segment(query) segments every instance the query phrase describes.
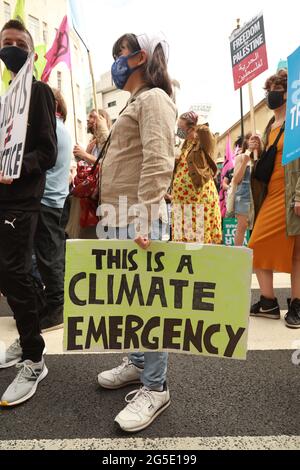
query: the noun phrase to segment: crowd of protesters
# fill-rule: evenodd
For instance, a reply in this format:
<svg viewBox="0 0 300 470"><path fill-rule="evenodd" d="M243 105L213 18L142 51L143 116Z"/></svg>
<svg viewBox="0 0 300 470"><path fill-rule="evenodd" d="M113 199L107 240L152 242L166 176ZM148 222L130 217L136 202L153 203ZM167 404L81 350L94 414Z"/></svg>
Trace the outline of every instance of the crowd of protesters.
<svg viewBox="0 0 300 470"><path fill-rule="evenodd" d="M222 219L215 179L218 171L214 158L215 138L207 123L199 124L197 115L190 111L178 116L167 66L169 52L167 42L163 35L127 34L118 39L113 46L112 78L117 87L130 93L129 101L113 126L106 111L91 110L88 119L88 131L93 136L86 150L77 144L72 152L70 136L65 126L67 110L61 93L33 79L26 143L21 175L18 180L7 179L0 173L0 290L13 311L19 336L0 360L0 370L17 365L18 375L1 397L1 406L13 406L24 402L35 394L38 384L48 373L44 358L45 344L41 333L63 326L65 238L133 239L141 249L148 249L152 240L169 239L175 242L222 244ZM227 202L232 204L231 211L237 219L235 246L242 246L247 228L253 229L249 245L254 255L254 267L261 291L260 301L251 307L251 316L280 319L280 311L273 287L273 272L291 273L291 297L285 319L286 325L292 328L300 328L300 158L282 168L281 160L283 148L287 90L287 71L281 70L266 81L267 104L274 112L263 139L258 135L247 134L236 151L235 168L229 170L221 181L222 189L228 192ZM167 383L168 354L163 352L133 353L113 370L99 372L98 380L101 387L113 390L135 383L141 385L115 420L124 431L135 432L145 428L170 405L170 394ZM34 48L32 37L22 23L12 19L0 31L0 57L15 77ZM276 157L268 185L257 178L257 162L276 141ZM93 202L80 195L79 187L87 176L93 176L98 190ZM119 201L126 196L128 207L135 207L139 223L130 217ZM114 208L110 213L95 213L98 204ZM76 161L76 176L70 178L71 155ZM175 134L181 141L175 153Z"/></svg>

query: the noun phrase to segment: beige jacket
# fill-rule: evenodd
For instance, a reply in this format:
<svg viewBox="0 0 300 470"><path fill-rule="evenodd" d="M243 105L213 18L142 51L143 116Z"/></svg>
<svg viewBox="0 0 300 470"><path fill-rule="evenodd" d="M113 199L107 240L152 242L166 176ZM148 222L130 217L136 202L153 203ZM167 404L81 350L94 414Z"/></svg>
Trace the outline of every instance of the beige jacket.
<svg viewBox="0 0 300 470"><path fill-rule="evenodd" d="M127 106L114 125L111 134L110 143L102 163L102 170L100 180L100 205L111 205L115 209L116 221L113 216L107 218L107 225L124 227L132 221L132 212L128 218L120 215L119 198L123 199L123 208L127 197L127 206L126 217L130 206L141 204L147 209L146 214L150 223L152 205L158 208L170 185L175 162L174 147L176 116L176 106L166 93L158 88L141 90L130 99ZM159 218L157 214L154 218Z"/></svg>

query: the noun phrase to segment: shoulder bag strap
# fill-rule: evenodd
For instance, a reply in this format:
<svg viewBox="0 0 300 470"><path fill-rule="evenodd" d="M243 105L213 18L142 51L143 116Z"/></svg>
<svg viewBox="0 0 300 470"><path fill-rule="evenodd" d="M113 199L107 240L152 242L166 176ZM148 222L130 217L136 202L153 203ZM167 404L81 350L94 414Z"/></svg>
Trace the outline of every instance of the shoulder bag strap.
<svg viewBox="0 0 300 470"><path fill-rule="evenodd" d="M92 174L95 171L100 161L103 157L107 149L110 142L111 136L111 131L110 133L100 152L98 157L95 163L94 164L92 170Z"/></svg>
<svg viewBox="0 0 300 470"><path fill-rule="evenodd" d="M273 144L273 146L275 146L276 147L285 129L285 122L284 122L276 139Z"/></svg>

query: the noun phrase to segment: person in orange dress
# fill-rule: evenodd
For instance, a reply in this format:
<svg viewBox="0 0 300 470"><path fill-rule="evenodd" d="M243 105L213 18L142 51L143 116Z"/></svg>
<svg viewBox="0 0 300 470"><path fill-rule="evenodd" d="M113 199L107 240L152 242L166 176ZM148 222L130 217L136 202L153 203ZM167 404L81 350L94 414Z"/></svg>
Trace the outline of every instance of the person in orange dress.
<svg viewBox="0 0 300 470"><path fill-rule="evenodd" d="M274 293L273 282L273 272L291 273L291 279L292 297L285 320L288 327L295 328L300 328L300 159L296 160L284 167L282 163L282 157L284 142L284 132L280 130L284 128L286 112L287 84L287 70L281 70L267 80L265 87L267 94L267 103L270 109L274 109L274 116L267 127L266 134L268 147L274 143L280 132L282 132L277 145L277 150L274 167L267 189L267 194L256 219L249 245L253 250L253 263L262 295L259 302L251 306L251 315L275 319L280 319L280 309ZM249 142L249 148L261 154L262 142L258 136L252 136Z"/></svg>

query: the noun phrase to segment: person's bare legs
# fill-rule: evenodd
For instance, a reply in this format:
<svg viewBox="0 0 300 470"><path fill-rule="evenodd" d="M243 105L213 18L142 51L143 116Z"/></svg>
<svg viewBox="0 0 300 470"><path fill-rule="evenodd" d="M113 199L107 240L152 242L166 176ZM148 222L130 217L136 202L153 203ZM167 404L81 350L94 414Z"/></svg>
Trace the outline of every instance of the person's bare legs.
<svg viewBox="0 0 300 470"><path fill-rule="evenodd" d="M291 284L291 296L292 300L298 298L296 299L300 299L300 236L297 236L296 239L294 247L293 258L292 263Z"/></svg>
<svg viewBox="0 0 300 470"><path fill-rule="evenodd" d="M237 227L235 237L235 246L243 246L246 231L248 227L248 221L247 216L241 214L237 214L236 216L237 220Z"/></svg>
<svg viewBox="0 0 300 470"><path fill-rule="evenodd" d="M280 320L280 308L274 294L273 281L273 271L269 270L260 269L256 269L256 275L259 283L261 296L259 301L251 306L250 315L256 317L263 317L275 320Z"/></svg>
<svg viewBox="0 0 300 470"><path fill-rule="evenodd" d="M255 271L258 281L260 287L261 295L267 298L268 299L275 299L275 296L273 284L273 271L269 270L260 269L256 269Z"/></svg>
<svg viewBox="0 0 300 470"><path fill-rule="evenodd" d="M300 328L300 236L297 236L295 242L292 261L291 284L291 302L289 303L289 307L288 312L285 316L286 326L290 328Z"/></svg>

